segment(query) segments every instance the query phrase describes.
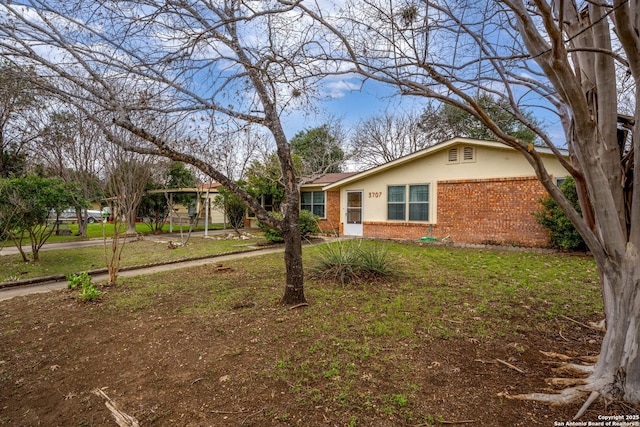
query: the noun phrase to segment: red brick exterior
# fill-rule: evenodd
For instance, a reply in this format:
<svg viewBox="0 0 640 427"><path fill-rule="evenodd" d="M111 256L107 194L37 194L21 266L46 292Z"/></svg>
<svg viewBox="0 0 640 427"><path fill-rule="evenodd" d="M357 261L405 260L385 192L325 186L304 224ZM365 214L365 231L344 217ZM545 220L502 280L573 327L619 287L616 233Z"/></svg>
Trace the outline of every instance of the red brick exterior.
<svg viewBox="0 0 640 427"><path fill-rule="evenodd" d="M525 246L549 246L549 233L537 222L533 214L540 209L539 199L547 193L536 177L481 180L443 181L438 183L438 194L437 225L434 229L434 235L441 237L449 236L453 241L471 243L482 243L517 244Z"/></svg>
<svg viewBox="0 0 640 427"><path fill-rule="evenodd" d="M368 237L388 239L399 239L397 238L415 240L429 235L429 230L431 229L436 230L435 226L423 223L405 222L363 222L363 236Z"/></svg>
<svg viewBox="0 0 640 427"><path fill-rule="evenodd" d="M325 210L326 218L318 221L321 230L326 233L336 234L340 232L340 191L327 191L325 194Z"/></svg>
<svg viewBox="0 0 640 427"><path fill-rule="evenodd" d="M546 191L535 177L479 180L447 181L438 182L437 223L431 224L407 222L363 222L363 237L407 239L417 239L427 236L441 238L448 237L452 242L518 245L532 247L546 247L549 243L548 231L538 224L533 214L540 209L539 199L545 195Z"/></svg>

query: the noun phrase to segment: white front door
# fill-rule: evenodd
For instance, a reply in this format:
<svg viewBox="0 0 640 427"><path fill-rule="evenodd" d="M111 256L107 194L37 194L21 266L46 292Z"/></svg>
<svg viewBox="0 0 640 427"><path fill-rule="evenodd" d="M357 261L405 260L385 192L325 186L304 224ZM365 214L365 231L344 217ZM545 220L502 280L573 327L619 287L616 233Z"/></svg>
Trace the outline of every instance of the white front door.
<svg viewBox="0 0 640 427"><path fill-rule="evenodd" d="M363 210L363 191L346 191L346 197L347 201L346 206L346 218L344 226L344 236L363 236L363 230L362 220Z"/></svg>

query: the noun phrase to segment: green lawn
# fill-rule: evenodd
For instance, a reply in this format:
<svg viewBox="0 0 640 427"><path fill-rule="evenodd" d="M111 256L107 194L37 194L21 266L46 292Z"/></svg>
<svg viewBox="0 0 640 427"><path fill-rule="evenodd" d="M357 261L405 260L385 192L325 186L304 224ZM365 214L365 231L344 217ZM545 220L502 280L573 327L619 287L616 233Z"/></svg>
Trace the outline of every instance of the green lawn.
<svg viewBox="0 0 640 427"><path fill-rule="evenodd" d="M4 281L46 276L56 274L69 274L106 267L104 243L95 246L71 249L40 251L40 261L24 263L19 255L0 255L0 282ZM258 238L251 240L240 241L236 240L220 240L195 236L191 236L187 246L169 250L167 243L159 242L152 239L130 242L125 243L121 266L129 266L164 261L168 261L247 250L251 249L253 244L258 243ZM172 240L175 244L180 242L180 236L176 235Z"/></svg>
<svg viewBox="0 0 640 427"><path fill-rule="evenodd" d="M515 394L549 390L543 379L552 374L548 359L540 350L577 356L597 353L601 334L578 324L603 318L598 276L593 260L589 256L497 250L481 250L412 243L364 241L360 244L385 248L397 273L387 280L364 281L355 286L307 277L304 290L309 306L283 307L279 304L286 283L282 253L227 261L221 271L214 264L119 279L115 286L98 285L103 292L98 300L86 304L71 290L8 300L0 308L0 390L5 390L5 417L16 425L30 425L27 407L45 424L88 425L109 417L102 402L91 395L92 388L103 387L116 397L119 405L146 425L243 425L247 419L251 425L430 426L457 424L497 427L508 425L549 426L549 421L571 419L579 407L554 407L505 399L499 393ZM70 264L74 258L99 265L99 253L55 251L43 253L42 265ZM181 254L147 242L128 245L125 263L143 262L155 254ZM304 270L309 272L322 254L322 245L303 247ZM235 250L245 242L218 241L206 250ZM611 412L597 402L587 418ZM201 249L196 239L182 254L192 254ZM524 374L497 362L501 359L523 370Z"/></svg>
<svg viewBox="0 0 640 427"><path fill-rule="evenodd" d="M74 236L78 231L78 224L63 224L60 228L71 230L72 236L59 236L53 235L48 239L47 243L62 242L90 239L103 238L103 224L99 223L96 223L87 225L87 237ZM141 234L148 234L152 232L151 228L146 223L136 223L136 231ZM104 233L107 237L111 237L113 234L113 224L108 222L105 226ZM218 230L222 229L221 224L209 224L209 230ZM194 227L194 231L204 231L204 225L201 225ZM169 224L165 224L162 230L163 233L169 233ZM180 233L180 226L174 225L173 230L174 233ZM182 226L183 232L188 232L188 226Z"/></svg>

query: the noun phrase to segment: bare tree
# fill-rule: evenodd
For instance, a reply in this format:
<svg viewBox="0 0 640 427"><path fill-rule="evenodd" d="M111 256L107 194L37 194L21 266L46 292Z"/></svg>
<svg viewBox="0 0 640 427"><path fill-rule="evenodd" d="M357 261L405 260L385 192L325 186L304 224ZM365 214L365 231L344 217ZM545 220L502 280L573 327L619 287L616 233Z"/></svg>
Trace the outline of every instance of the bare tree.
<svg viewBox="0 0 640 427"><path fill-rule="evenodd" d="M640 149L640 108L637 83L640 78L640 3L621 0L605 2L497 0L489 1L394 2L373 0L354 0L345 8L350 14L336 19L320 10L311 10L301 3L310 15L326 25L336 46L341 44L343 54L340 58L365 77L394 85L402 94L435 99L466 111L480 121L504 144L513 148L528 160L543 186L558 203L584 239L593 254L600 274L607 327L598 361L584 385L563 394L578 398L591 391L578 416L599 396L640 404L640 359L637 349L640 344L640 192L632 189L639 184L640 171L637 153ZM575 210L554 183L534 145L509 134L476 101L478 94L489 94L510 107L510 114L532 131L551 149L576 181L581 195L582 216ZM523 112L552 111L564 126L565 141L555 141ZM630 76L625 82L634 94L630 117L621 117L616 88L622 76ZM555 144L568 146L571 159L564 159Z"/></svg>
<svg viewBox="0 0 640 427"><path fill-rule="evenodd" d="M3 60L0 64L0 178L6 178L16 175L22 175L26 166L26 158L25 147L37 134L32 131L33 127L29 125L31 114L39 109L38 92L33 80L34 76L31 70Z"/></svg>
<svg viewBox="0 0 640 427"><path fill-rule="evenodd" d="M92 101L93 107L85 107L89 118L94 111L107 115L109 121L98 121L111 142L140 153L159 155L192 164L239 196L261 221L282 232L285 239L286 286L282 302L289 304L304 302L301 242L299 227L299 193L288 141L281 122L282 112L301 104L320 69L315 61L309 61L308 50L317 48L314 33L316 27L291 5L275 0L260 2L236 0L202 1L165 1L143 0L124 2L78 0L74 1L29 0L18 5L8 2L1 5L0 46L2 53L24 64L32 64L43 77L39 81L42 87L66 102L76 105ZM219 166L198 155L197 147L207 142L203 138L218 135L208 131L213 126L221 126L230 119L262 127L268 131L276 147L286 191L286 201L282 206L283 220L272 216L250 195L226 175ZM190 137L187 142L172 140L156 125L169 126L176 123L189 124ZM131 145L112 136L113 125L129 131L146 143ZM61 82L74 86L76 90L67 90Z"/></svg>
<svg viewBox="0 0 640 427"><path fill-rule="evenodd" d="M257 159L263 153L273 149L273 142L269 134L255 126L233 120L223 126L219 126L214 123L207 129L206 144L200 148L201 155L205 157L230 179L236 181L243 178L251 161Z"/></svg>
<svg viewBox="0 0 640 427"><path fill-rule="evenodd" d="M87 208L87 203L98 199L102 191L99 179L103 171L105 142L98 128L77 111L59 109L59 111L51 112L44 118L45 122L39 136L31 151L34 162L39 162L53 174L60 177L63 181L77 185L79 189L78 196L75 205L78 222L78 235L86 236L88 219Z"/></svg>
<svg viewBox="0 0 640 427"><path fill-rule="evenodd" d="M111 212L112 216L121 218L126 226L126 234L136 236L136 222L138 207L144 195L146 186L152 175L153 169L153 163L150 157L112 147L108 152L106 161L109 163L107 172L106 185L108 199L115 201L116 211Z"/></svg>
<svg viewBox="0 0 640 427"><path fill-rule="evenodd" d="M359 165L368 168L380 165L417 151L443 139L441 138L435 139L433 134L422 127L424 120L423 115L409 113L394 115L385 112L383 115L370 118L360 122L356 127L352 140L353 158L358 160Z"/></svg>

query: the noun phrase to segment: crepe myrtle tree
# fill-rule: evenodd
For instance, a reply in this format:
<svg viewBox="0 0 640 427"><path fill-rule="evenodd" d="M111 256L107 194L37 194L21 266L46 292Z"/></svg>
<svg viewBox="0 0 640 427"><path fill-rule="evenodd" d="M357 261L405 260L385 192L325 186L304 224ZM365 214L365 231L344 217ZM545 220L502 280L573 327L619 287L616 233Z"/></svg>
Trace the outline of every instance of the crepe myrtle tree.
<svg viewBox="0 0 640 427"><path fill-rule="evenodd" d="M317 26L291 4L274 0L263 1L221 0L212 1L140 0L121 2L86 0L27 0L18 4L7 2L0 4L0 49L4 55L19 63L31 66L43 77L38 81L39 87L65 103L81 108L96 122L109 140L127 150L166 157L193 165L241 198L260 221L282 232L285 242L286 285L282 303L289 304L304 303L302 253L299 227L299 187L281 117L289 110L304 105L317 77L324 72L307 52L317 48L315 33ZM213 129L220 129L231 120L247 129L262 128L271 136L281 167L285 198L281 206L282 220L270 215L259 202L224 173L224 168L215 157L202 153L226 152L224 145L230 139L221 137ZM138 137L138 143L117 137L114 128L124 129Z"/></svg>
<svg viewBox="0 0 640 427"><path fill-rule="evenodd" d="M58 178L45 178L34 175L29 175L23 178L0 179L0 229L3 233L0 238L12 240L17 248L24 262L33 261L39 261L39 251L56 229L55 225L51 220L54 212L59 212L73 205L78 191ZM23 247L28 240L31 250L31 259Z"/></svg>
<svg viewBox="0 0 640 427"><path fill-rule="evenodd" d="M36 115L42 104L42 98L33 82L35 75L28 67L21 67L2 58L0 62L0 178L19 177L25 176L27 163L26 147L37 135L31 122L32 116Z"/></svg>
<svg viewBox="0 0 640 427"><path fill-rule="evenodd" d="M640 404L640 192L632 190L639 184L640 118L637 83L640 77L640 3L633 1L592 2L577 0L548 0L426 1L391 2L384 0L352 0L343 5L343 14L337 16L303 3L297 5L327 29L326 41L333 43L333 57L344 62L344 68L359 73L367 79L387 83L405 95L436 100L467 112L477 119L502 143L518 152L528 161L544 187L562 209L584 239L594 257L600 276L607 328L598 361L591 369L585 384L566 390L562 395L544 396L555 402L579 399L589 395L577 416L581 415L598 396ZM489 94L551 150L575 180L580 198L581 214L576 210L559 189L546 169L535 145L509 133L477 102L478 94ZM532 121L525 111L541 118L552 113L564 130L563 138L556 138ZM632 106L623 111L617 96L621 87L634 96ZM566 159L556 146L567 146L570 155Z"/></svg>

